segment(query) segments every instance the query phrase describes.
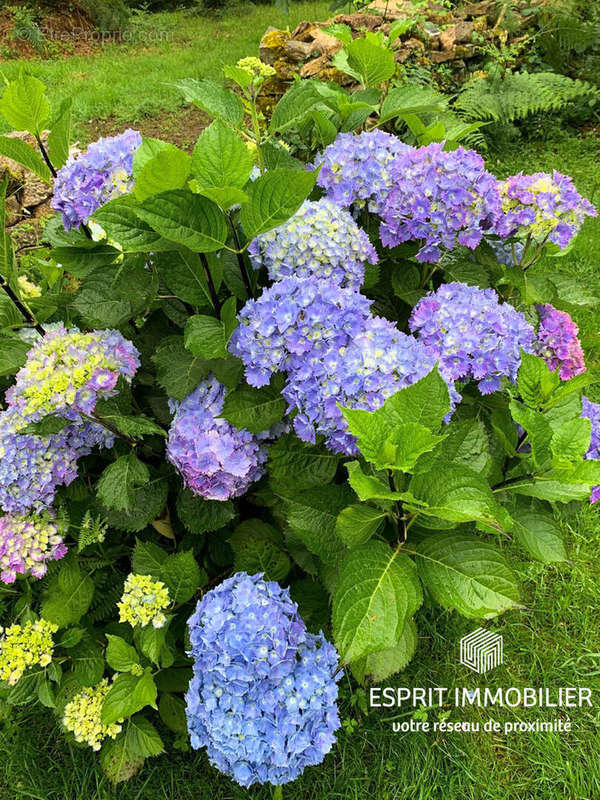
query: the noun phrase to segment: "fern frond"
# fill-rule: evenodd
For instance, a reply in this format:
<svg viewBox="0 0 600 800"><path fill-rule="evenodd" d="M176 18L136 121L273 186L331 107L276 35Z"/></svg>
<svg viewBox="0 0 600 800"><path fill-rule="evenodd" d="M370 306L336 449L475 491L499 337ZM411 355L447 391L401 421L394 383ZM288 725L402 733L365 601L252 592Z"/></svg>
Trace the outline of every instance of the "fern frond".
<svg viewBox="0 0 600 800"><path fill-rule="evenodd" d="M487 120L497 122L513 122L537 113L561 111L574 101L590 100L600 95L600 91L591 84L584 81L571 79L566 76L547 72L538 73L509 73L503 79L479 78L466 84L454 104L454 108L465 120Z"/></svg>

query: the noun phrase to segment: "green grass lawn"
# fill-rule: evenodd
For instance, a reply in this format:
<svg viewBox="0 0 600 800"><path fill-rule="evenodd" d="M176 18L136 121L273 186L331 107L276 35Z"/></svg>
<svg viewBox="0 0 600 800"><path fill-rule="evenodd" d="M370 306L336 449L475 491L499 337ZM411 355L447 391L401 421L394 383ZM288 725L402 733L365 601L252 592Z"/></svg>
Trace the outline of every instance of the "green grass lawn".
<svg viewBox="0 0 600 800"><path fill-rule="evenodd" d="M571 711L572 733L481 734L392 733L390 712L379 710L362 713L354 700L348 680L342 680L342 715L344 722L337 744L322 766L307 770L300 780L284 789L283 797L307 800L582 800L597 800L600 796L600 716L597 708ZM418 613L419 644L417 655L405 671L385 685L462 687L545 687L588 686L600 692L600 628L598 618L600 591L600 509L586 506L565 509L563 522L570 560L565 564L546 566L525 560L514 545L505 547L522 584L524 609L499 618L492 626L504 635L505 663L482 680L458 663L458 640L477 624L439 609ZM49 713L25 710L9 720L0 733L0 800L205 800L270 800L271 789L243 790L211 767L203 753L174 751L148 761L142 773L127 784L112 788L101 775L89 749L67 745ZM489 156L489 167L498 174L556 168L573 176L580 191L591 195L598 181L599 142L566 137L547 142L515 143L503 154ZM564 258L541 265L540 270L560 269L591 287L597 286L600 257L600 220L588 220L572 251ZM558 715L549 710L452 709L449 718L484 722L490 716L499 721L551 719ZM600 310L587 307L573 313L587 342L592 342L586 354L591 367L598 369L598 354L595 348L600 319ZM426 710L430 722L438 718L439 709Z"/></svg>
<svg viewBox="0 0 600 800"><path fill-rule="evenodd" d="M69 96L74 98L74 118L81 140L90 139L90 121L110 119L109 127L120 131L127 125L138 125L145 117L163 115L167 126L177 127L177 121L169 118L169 112L177 112L183 105L182 94L167 83L190 77L222 78L222 66L248 55L258 55L258 44L268 25L293 29L300 20L328 19L328 0L306 0L292 3L289 16L267 4L238 6L224 17L194 15L185 10L143 15L134 20L132 32L135 41L130 44L106 44L101 55L70 58L52 61L0 61L0 72L8 79L13 79L22 67L45 82L55 103ZM94 125L91 131L101 131L103 127Z"/></svg>

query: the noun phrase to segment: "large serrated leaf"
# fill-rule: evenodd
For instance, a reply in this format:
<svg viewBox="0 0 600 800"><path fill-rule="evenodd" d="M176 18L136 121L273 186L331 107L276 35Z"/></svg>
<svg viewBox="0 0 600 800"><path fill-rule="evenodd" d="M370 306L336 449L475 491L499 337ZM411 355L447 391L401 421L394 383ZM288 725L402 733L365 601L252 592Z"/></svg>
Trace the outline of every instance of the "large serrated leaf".
<svg viewBox="0 0 600 800"><path fill-rule="evenodd" d="M265 173L249 185L247 189L249 200L242 208L241 215L241 221L245 234L249 240L283 223L295 213L313 189L317 176L317 172L305 172L289 169L277 169Z"/></svg>
<svg viewBox="0 0 600 800"><path fill-rule="evenodd" d="M204 252L211 252L221 249L226 242L228 233L227 224L223 213L216 204L204 197L185 190L173 190L149 197L136 210L137 215L164 238L195 251Z"/></svg>
<svg viewBox="0 0 600 800"><path fill-rule="evenodd" d="M351 663L350 667L355 678L362 683L366 681L380 682L405 668L415 653L418 637L416 624L412 618L408 619L398 643L392 647L372 653Z"/></svg>
<svg viewBox="0 0 600 800"><path fill-rule="evenodd" d="M520 597L516 579L500 550L495 546L484 541L472 534L449 531L429 535L417 546L417 566L421 579L436 601L446 608L456 610L464 616L470 618L492 618L505 611L520 606Z"/></svg>
<svg viewBox="0 0 600 800"><path fill-rule="evenodd" d="M407 621L422 603L422 593L414 565L410 558L398 548L393 550L383 542L370 542L350 552L343 561L333 597L333 612L332 621L335 642L343 663L349 663L368 655L397 645Z"/></svg>
<svg viewBox="0 0 600 800"><path fill-rule="evenodd" d="M215 187L236 187L241 189L248 182L253 166L253 159L250 151L236 132L222 122L217 120L202 132L196 143L192 158L192 171L200 188Z"/></svg>

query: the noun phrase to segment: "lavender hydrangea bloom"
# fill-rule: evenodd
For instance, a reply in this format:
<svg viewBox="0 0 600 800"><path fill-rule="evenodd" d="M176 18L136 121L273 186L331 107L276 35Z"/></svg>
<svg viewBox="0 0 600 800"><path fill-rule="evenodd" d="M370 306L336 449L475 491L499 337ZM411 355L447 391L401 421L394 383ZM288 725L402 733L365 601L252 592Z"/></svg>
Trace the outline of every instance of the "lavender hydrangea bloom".
<svg viewBox="0 0 600 800"><path fill-rule="evenodd" d="M193 675L186 696L186 711L192 748L206 747L209 759L215 767L245 787L258 783L284 784L297 778L306 767L321 763L335 742L335 732L341 726L337 709L338 654L322 635L309 634L288 591L258 575L236 574L203 596L189 622Z"/></svg>
<svg viewBox="0 0 600 800"><path fill-rule="evenodd" d="M581 344L578 338L578 328L568 313L556 309L550 303L536 306L540 317L536 346L536 352L544 358L552 372L558 369L560 378L566 380L586 371L584 356Z"/></svg>
<svg viewBox="0 0 600 800"><path fill-rule="evenodd" d="M245 367L246 379L250 385L258 387L268 384L274 372L288 369L292 355L310 359L317 353L336 346L345 346L349 338L362 330L363 320L369 316L370 301L359 293L327 281L308 280L291 277L278 282L263 292L258 299L248 301L239 315L240 324L233 334L229 344L230 352L241 359Z"/></svg>
<svg viewBox="0 0 600 800"><path fill-rule="evenodd" d="M514 381L520 364L520 351L534 352L535 333L523 315L507 303L501 304L495 290L483 289L457 282L443 285L420 300L414 308L409 323L411 330L417 332L418 338L439 360L441 369L452 380L466 381L470 379L476 380L482 394L487 394L500 389L502 375Z"/></svg>
<svg viewBox="0 0 600 800"><path fill-rule="evenodd" d="M255 238L249 246L250 259L255 269L266 266L270 279L276 281L289 276L326 279L341 285L359 289L364 279L365 261L375 265L379 259L367 235L356 223L349 213L326 198L316 202L306 201L295 215L282 225Z"/></svg>
<svg viewBox="0 0 600 800"><path fill-rule="evenodd" d="M518 174L510 177L499 184L502 203L502 215L496 223L496 232L503 238L516 235L523 237L530 235L535 241L540 242L547 238L562 249L566 247L582 226L586 216L597 216L596 208L578 193L571 179L567 176L555 171L551 174L537 173L530 175Z"/></svg>
<svg viewBox="0 0 600 800"><path fill-rule="evenodd" d="M382 406L387 397L412 384L429 373L437 360L419 341L402 333L388 320L378 317L369 317L364 320L362 330L346 338L346 342L292 361L288 374L288 382L282 393L291 408L297 410L293 423L298 438L314 443L316 434L324 434L328 449L348 455L358 454L355 437L348 432L346 421L337 405L374 411ZM451 390L453 398L457 395Z"/></svg>
<svg viewBox="0 0 600 800"><path fill-rule="evenodd" d="M425 240L416 258L422 262L436 261L440 258L442 246L450 250L459 244L474 249L485 233L491 231L501 212L496 178L485 170L484 161L477 152L460 147L453 151L445 152L441 143L433 143L426 146L410 150L395 158L390 168L393 184L380 212L383 220L380 229L381 242L390 248L407 241Z"/></svg>
<svg viewBox="0 0 600 800"><path fill-rule="evenodd" d="M314 167L322 166L316 183L324 189L328 198L338 205L344 207L353 206L358 209L366 205L369 211L379 213L382 204L392 185L391 164L396 157L413 149L394 136L379 130L359 133L342 133L320 154L315 158Z"/></svg>
<svg viewBox="0 0 600 800"><path fill-rule="evenodd" d="M87 152L75 158L70 158L59 171L55 181L52 208L61 213L66 231L87 221L96 210L110 200L131 191L134 185L132 177L134 155L142 141L141 133L130 129L115 137L101 138L89 146Z"/></svg>
<svg viewBox="0 0 600 800"><path fill-rule="evenodd" d="M27 362L16 375L15 384L5 393L8 404L17 407L29 422L53 412L69 419L79 420L78 411L91 415L98 399L110 397L116 393L115 388L120 375L130 380L139 366L139 354L135 347L117 331L108 330L85 333L59 325L54 327L35 343L27 355Z"/></svg>
<svg viewBox="0 0 600 800"><path fill-rule="evenodd" d="M224 406L225 389L212 375L176 406L175 415L170 428L167 445L167 457L183 476L185 483L193 493L209 499L222 501L245 494L250 484L262 477L267 455L257 438L244 429L237 429L224 419L218 418Z"/></svg>
<svg viewBox="0 0 600 800"><path fill-rule="evenodd" d="M69 485L77 475L77 459L89 453L95 445L110 447L113 443L113 437L101 426L89 423L69 425L58 433L46 437L20 433L31 420L24 417L15 406L0 412L0 508L9 513L20 513L31 510L38 513L51 505L57 488L62 485Z"/></svg>
<svg viewBox="0 0 600 800"><path fill-rule="evenodd" d="M50 511L38 516L33 515L11 514L0 517L0 580L6 584L14 583L17 574L24 575L28 573L37 578L41 578L46 574L48 561L57 560L66 555L67 549L63 542L61 526Z"/></svg>
<svg viewBox="0 0 600 800"><path fill-rule="evenodd" d="M600 460L600 403L591 402L588 398L583 397L583 407L582 416L591 420L591 439L590 446L585 457L589 460ZM593 488L590 500L591 504L600 500L600 485Z"/></svg>

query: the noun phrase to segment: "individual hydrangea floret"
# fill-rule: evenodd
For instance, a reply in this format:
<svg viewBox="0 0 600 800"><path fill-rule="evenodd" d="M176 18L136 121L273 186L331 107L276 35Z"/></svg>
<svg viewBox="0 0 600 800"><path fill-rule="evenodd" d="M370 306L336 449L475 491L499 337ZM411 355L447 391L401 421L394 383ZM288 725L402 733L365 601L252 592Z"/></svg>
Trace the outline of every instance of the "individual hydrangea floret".
<svg viewBox="0 0 600 800"><path fill-rule="evenodd" d="M547 239L564 249L582 226L586 216L597 216L596 208L578 193L571 179L555 170L551 175L546 173L535 173L531 175L518 174L510 177L499 184L503 213L496 225L497 233L503 238L517 235L522 238L530 236L538 243Z"/></svg>
<svg viewBox="0 0 600 800"><path fill-rule="evenodd" d="M246 430L236 428L226 420L219 417L224 405L225 388L211 375L204 381L176 407L175 415L170 428L167 445L167 457L182 475L186 486L195 494L208 499L223 501L244 494L250 485L262 476L267 456L257 437Z"/></svg>
<svg viewBox="0 0 600 800"><path fill-rule="evenodd" d="M309 634L288 591L258 575L237 574L203 596L189 622L193 675L186 697L188 727L193 748L206 747L209 759L215 767L245 787L258 783L282 784L294 780L307 766L320 764L335 742L335 733L340 724L337 708L339 667L337 651L322 635Z"/></svg>
<svg viewBox="0 0 600 800"><path fill-rule="evenodd" d="M426 146L410 150L395 158L390 168L393 184L380 212L383 220L380 229L381 241L385 246L394 247L406 241L425 241L415 257L420 261L431 262L439 260L442 247L451 250L458 245L474 249L480 242L484 234L492 230L501 212L496 178L486 170L482 157L474 151L460 147L452 151L444 151L442 143L433 143Z"/></svg>
<svg viewBox="0 0 600 800"><path fill-rule="evenodd" d="M250 259L255 269L266 267L271 280L276 281L289 276L295 276L299 278L325 279L343 286L349 286L358 290L363 282L366 261L375 265L379 259L367 235L355 222L353 216L326 198L315 202L306 201L295 215L282 225L255 238L249 246Z"/></svg>
<svg viewBox="0 0 600 800"><path fill-rule="evenodd" d="M51 412L77 421L79 411L89 415L93 412L98 399L110 397L116 393L115 387L120 376L130 380L139 366L139 355L134 345L117 331L105 330L84 333L75 328L67 329L61 325L50 330L36 342L28 354L26 363L17 373L15 383L6 393L8 405L17 406L22 414L32 421Z"/></svg>
<svg viewBox="0 0 600 800"><path fill-rule="evenodd" d="M379 213L383 201L391 188L393 180L390 170L390 165L396 157L413 149L401 141L397 137L379 130L358 133L342 133L320 154L315 158L314 167L322 166L316 183L325 190L327 197L339 206L360 209L366 206L372 213Z"/></svg>
<svg viewBox="0 0 600 800"><path fill-rule="evenodd" d="M120 622L129 622L132 627L145 627L151 623L154 628L160 628L164 626L167 620L164 610L170 605L170 599L168 590L163 582L155 579L148 575L132 574L126 578L123 595L117 604Z"/></svg>
<svg viewBox="0 0 600 800"><path fill-rule="evenodd" d="M591 437L590 446L585 457L587 460L600 460L600 403L591 402L588 398L583 397L583 407L582 416L591 420ZM593 487L590 502L594 503L600 500L600 485Z"/></svg>
<svg viewBox="0 0 600 800"><path fill-rule="evenodd" d="M259 387L268 384L274 372L288 369L292 356L311 358L319 352L338 346L345 346L350 338L363 329L363 322L370 314L370 301L360 293L328 281L309 280L292 277L283 279L264 291L258 299L248 301L239 315L240 324L234 332L229 344L230 352L241 359L245 366L246 379L250 385Z"/></svg>
<svg viewBox="0 0 600 800"><path fill-rule="evenodd" d="M58 630L57 625L42 619L36 621L27 621L24 625L14 624L4 629L0 626L0 680L7 681L10 686L14 686L20 679L28 668L38 665L44 667L51 663L54 645L52 635Z"/></svg>
<svg viewBox="0 0 600 800"><path fill-rule="evenodd" d="M523 315L507 303L500 304L498 296L493 289L482 289L457 282L443 285L420 300L414 308L409 323L411 330L417 333L418 338L440 362L440 368L449 379L456 381L476 380L482 395L500 390L502 376L515 380L520 363L521 349L529 353L534 351L535 333Z"/></svg>
<svg viewBox="0 0 600 800"><path fill-rule="evenodd" d="M61 213L66 231L87 221L96 210L110 200L132 191L134 184L132 176L134 156L142 141L141 133L130 129L115 137L102 138L91 144L85 153L75 158L71 157L59 171L55 181L52 208Z"/></svg>
<svg viewBox="0 0 600 800"><path fill-rule="evenodd" d="M6 584L14 583L17 575L30 574L37 578L42 578L47 570L47 562L62 558L67 552L62 536L64 526L57 520L51 511L40 515L9 514L0 518L0 580Z"/></svg>
<svg viewBox="0 0 600 800"><path fill-rule="evenodd" d="M544 358L552 372L557 369L561 380L567 380L581 373L586 371L584 355L578 336L578 327L567 312L559 311L550 304L537 305L540 322L537 335L536 352Z"/></svg>
<svg viewBox="0 0 600 800"><path fill-rule="evenodd" d="M101 720L102 705L111 687L106 677L101 682L94 687L86 688L70 700L65 707L62 721L65 728L73 733L77 742L85 743L95 751L101 750L102 741L108 737L115 739L122 729L123 718L108 725L103 724Z"/></svg>
<svg viewBox="0 0 600 800"><path fill-rule="evenodd" d="M363 323L363 329L347 339L343 346L336 345L324 350L295 360L288 372L288 382L282 393L290 408L297 411L293 422L298 438L314 443L316 434L324 434L328 449L350 455L358 453L355 437L348 432L346 421L337 405L373 411L382 406L387 397L412 384L429 373L437 360L419 341L402 333L388 320L378 317L368 317Z"/></svg>

